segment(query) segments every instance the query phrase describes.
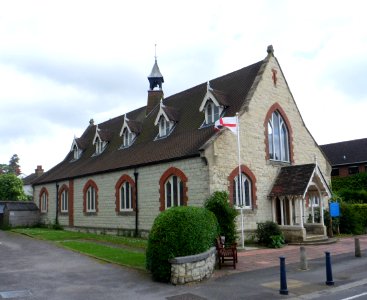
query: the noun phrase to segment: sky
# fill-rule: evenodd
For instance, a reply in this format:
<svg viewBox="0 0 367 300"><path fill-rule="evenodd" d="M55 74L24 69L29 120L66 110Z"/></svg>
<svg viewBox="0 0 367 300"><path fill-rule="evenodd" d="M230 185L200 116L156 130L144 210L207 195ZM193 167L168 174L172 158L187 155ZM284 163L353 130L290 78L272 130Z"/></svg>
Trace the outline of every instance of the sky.
<svg viewBox="0 0 367 300"><path fill-rule="evenodd" d="M51 1L31 0L0 0L0 163L7 164L13 154L19 155L22 173L29 176L39 164L47 171L65 158L75 136L80 137L92 118L96 124L146 105L149 84L147 78L153 66L156 53L160 70L164 77L163 91L166 97L259 61L266 57L267 45L273 45L274 51L305 123L319 145L366 137L367 87L367 21L364 1L286 1L280 0L234 1L230 0L192 1L109 1L55 0Z"/></svg>

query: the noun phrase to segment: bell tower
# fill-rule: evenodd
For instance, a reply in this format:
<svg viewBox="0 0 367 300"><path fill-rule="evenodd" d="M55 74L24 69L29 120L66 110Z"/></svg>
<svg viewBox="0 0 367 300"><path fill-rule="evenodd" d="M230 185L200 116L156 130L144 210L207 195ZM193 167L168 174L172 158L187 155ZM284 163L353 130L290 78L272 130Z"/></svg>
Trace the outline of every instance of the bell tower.
<svg viewBox="0 0 367 300"><path fill-rule="evenodd" d="M164 81L164 79L159 69L157 62L157 57L155 54L155 62L153 66L152 70L149 76L148 75L149 84L148 97L147 101L146 114L147 115L158 105L163 98L163 95L162 84Z"/></svg>

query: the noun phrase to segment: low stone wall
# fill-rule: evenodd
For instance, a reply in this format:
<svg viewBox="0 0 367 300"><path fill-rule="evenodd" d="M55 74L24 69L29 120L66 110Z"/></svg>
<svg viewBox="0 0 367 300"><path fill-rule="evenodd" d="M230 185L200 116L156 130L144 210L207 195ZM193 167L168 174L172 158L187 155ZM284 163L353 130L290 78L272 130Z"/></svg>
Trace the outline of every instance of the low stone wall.
<svg viewBox="0 0 367 300"><path fill-rule="evenodd" d="M200 281L211 276L214 270L215 265L216 261L216 248L212 247L206 252L195 255L174 258L168 261L171 263L171 283L176 285L177 284L187 284L185 283Z"/></svg>
<svg viewBox="0 0 367 300"><path fill-rule="evenodd" d="M294 243L303 242L306 238L306 229L296 225L297 226L284 225L282 226L280 226L280 228L282 232L287 243Z"/></svg>

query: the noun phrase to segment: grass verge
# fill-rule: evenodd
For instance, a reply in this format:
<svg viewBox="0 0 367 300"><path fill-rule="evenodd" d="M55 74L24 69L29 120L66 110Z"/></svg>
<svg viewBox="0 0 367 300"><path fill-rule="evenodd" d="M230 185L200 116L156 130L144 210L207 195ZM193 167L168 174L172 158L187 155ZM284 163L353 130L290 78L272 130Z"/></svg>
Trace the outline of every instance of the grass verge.
<svg viewBox="0 0 367 300"><path fill-rule="evenodd" d="M147 240L139 238L132 238L120 236L97 234L77 232L62 230L57 230L45 228L16 228L11 231L31 236L37 238L45 240L53 241L76 240L92 240L104 242L111 243L119 245L123 245L134 248L146 249L147 245Z"/></svg>
<svg viewBox="0 0 367 300"><path fill-rule="evenodd" d="M55 242L63 247L97 258L102 259L109 262L118 264L139 269L145 269L145 250L147 246L147 240L136 238L131 238L119 236L85 233L62 230L57 230L45 228L17 228L11 230L11 231L39 239Z"/></svg>
<svg viewBox="0 0 367 300"><path fill-rule="evenodd" d="M145 253L137 252L130 251L125 249L110 247L104 245L100 245L92 242L72 241L63 241L58 243L65 247L79 252L85 254L114 263L130 267L141 269L145 269Z"/></svg>

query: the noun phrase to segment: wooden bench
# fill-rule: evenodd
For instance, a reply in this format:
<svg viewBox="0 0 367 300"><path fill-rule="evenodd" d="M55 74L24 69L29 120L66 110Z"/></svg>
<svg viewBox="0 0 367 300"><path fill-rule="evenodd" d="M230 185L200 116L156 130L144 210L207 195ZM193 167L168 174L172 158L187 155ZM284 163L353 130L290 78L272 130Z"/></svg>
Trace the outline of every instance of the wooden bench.
<svg viewBox="0 0 367 300"><path fill-rule="evenodd" d="M227 261L231 262L234 269L236 269L236 263L238 262L237 251L237 244L233 244L230 246L225 246L222 242L221 237L217 237L216 242L216 246L218 255L219 263L219 269L221 269L221 266Z"/></svg>

